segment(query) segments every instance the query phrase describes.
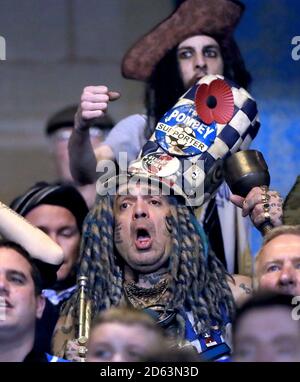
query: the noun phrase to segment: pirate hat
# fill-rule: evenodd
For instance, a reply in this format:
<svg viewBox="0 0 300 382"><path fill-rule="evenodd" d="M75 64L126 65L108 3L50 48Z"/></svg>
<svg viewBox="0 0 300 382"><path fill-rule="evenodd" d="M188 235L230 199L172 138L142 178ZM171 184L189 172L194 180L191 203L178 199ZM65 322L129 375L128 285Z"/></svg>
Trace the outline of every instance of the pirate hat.
<svg viewBox="0 0 300 382"><path fill-rule="evenodd" d="M128 51L125 55L122 62L122 73L125 78L140 80L145 81L149 79L156 65L165 55L169 51L181 42L191 36L202 34L221 37L230 36L233 32L244 10L244 5L240 2L236 0L185 0L171 15L160 23L135 43Z"/></svg>

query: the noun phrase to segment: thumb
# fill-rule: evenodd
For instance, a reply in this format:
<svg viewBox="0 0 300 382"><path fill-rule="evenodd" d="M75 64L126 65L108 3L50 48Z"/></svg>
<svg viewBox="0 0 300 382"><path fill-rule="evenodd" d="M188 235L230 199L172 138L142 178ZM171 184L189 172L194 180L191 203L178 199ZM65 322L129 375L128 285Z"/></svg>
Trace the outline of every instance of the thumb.
<svg viewBox="0 0 300 382"><path fill-rule="evenodd" d="M120 98L121 94L119 92L113 91L109 91L108 93L109 99L110 101L114 101Z"/></svg>
<svg viewBox="0 0 300 382"><path fill-rule="evenodd" d="M231 195L230 198L231 202L237 206L241 208L243 208L243 204L244 198L238 195Z"/></svg>

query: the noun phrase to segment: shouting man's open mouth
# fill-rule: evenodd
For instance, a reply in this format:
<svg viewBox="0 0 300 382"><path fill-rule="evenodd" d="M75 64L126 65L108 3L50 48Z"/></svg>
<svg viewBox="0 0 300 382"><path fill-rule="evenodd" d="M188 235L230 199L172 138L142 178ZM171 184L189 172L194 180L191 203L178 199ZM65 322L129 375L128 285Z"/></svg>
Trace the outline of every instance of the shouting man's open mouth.
<svg viewBox="0 0 300 382"><path fill-rule="evenodd" d="M149 232L146 228L138 228L136 231L136 237L135 244L137 249L142 250L148 249L150 248L152 244L152 240L151 236Z"/></svg>

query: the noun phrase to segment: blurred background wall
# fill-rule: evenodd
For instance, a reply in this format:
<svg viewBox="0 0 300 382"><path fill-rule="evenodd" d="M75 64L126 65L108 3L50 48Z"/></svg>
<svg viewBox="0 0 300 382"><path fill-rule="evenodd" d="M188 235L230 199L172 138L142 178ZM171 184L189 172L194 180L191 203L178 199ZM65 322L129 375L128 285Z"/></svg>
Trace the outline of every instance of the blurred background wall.
<svg viewBox="0 0 300 382"><path fill-rule="evenodd" d="M257 100L260 113L261 125L260 131L251 147L262 151L268 164L271 177L271 186L276 189L285 197L300 173L300 49L291 43L294 36L298 36L298 44L300 44L300 0L243 0L246 10L236 33L236 37L248 67L253 77L252 94ZM260 234L253 229L252 247L255 252L258 248L261 240Z"/></svg>
<svg viewBox="0 0 300 382"><path fill-rule="evenodd" d="M120 64L122 56L135 40L169 14L174 4L171 0L0 0L0 36L4 37L6 42L6 60L0 62L0 200L7 202L38 180L55 180L55 173L50 158L44 133L44 126L49 115L68 104L78 102L84 85L105 84L112 88L121 92L123 98L111 105L110 112L116 121L129 114L143 111L143 88L140 82L123 79L120 73Z"/></svg>
<svg viewBox="0 0 300 382"><path fill-rule="evenodd" d="M0 61L0 169L1 185L0 200L9 201L17 194L38 180L55 178L43 132L45 122L49 115L65 105L78 102L82 88L90 84L105 84L122 92L122 99L112 104L110 111L115 120L132 113L141 111L143 103L142 84L134 81L122 79L120 72L120 61L127 48L141 35L153 27L156 23L165 18L179 1L167 0L0 0L0 35L6 39L6 61ZM236 38L254 79L251 91L258 102L262 127L252 147L262 151L269 165L273 186L285 196L300 172L300 136L299 132L300 118L300 60L293 60L292 51L294 47L291 43L293 36L300 36L300 0L242 0L246 5L245 14L236 32ZM254 247L260 241L259 235L254 234Z"/></svg>

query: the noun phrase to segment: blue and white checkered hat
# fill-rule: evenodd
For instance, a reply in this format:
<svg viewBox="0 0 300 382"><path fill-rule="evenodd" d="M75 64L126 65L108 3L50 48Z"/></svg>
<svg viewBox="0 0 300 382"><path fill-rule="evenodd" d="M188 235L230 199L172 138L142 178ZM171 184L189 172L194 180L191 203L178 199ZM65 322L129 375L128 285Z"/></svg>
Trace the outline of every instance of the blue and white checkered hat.
<svg viewBox="0 0 300 382"><path fill-rule="evenodd" d="M158 123L152 136L144 146L137 160L131 162L129 169L130 174L138 174L145 177L158 178L161 183L169 186L175 193L185 197L186 201L193 206L200 206L213 195L224 179L223 174L223 161L232 154L238 151L247 149L257 134L260 126L256 102L246 90L220 75L207 75L200 80L180 98L175 106L164 115ZM208 87L216 80L229 89L232 102L232 113L226 123L219 123L217 119L208 124L204 123L199 114L195 104L195 98L196 92L201 90L204 84Z"/></svg>

